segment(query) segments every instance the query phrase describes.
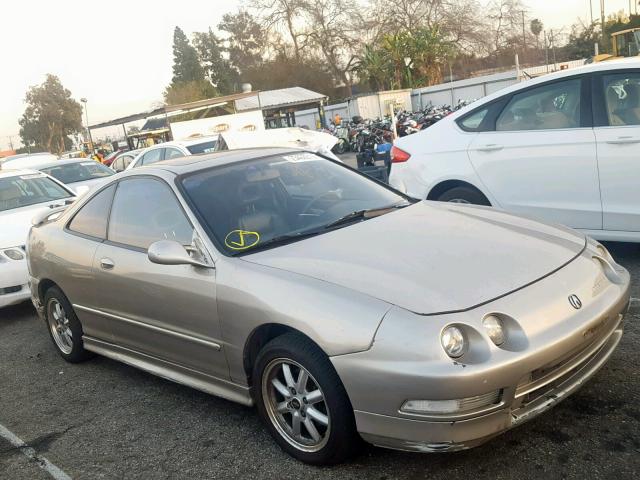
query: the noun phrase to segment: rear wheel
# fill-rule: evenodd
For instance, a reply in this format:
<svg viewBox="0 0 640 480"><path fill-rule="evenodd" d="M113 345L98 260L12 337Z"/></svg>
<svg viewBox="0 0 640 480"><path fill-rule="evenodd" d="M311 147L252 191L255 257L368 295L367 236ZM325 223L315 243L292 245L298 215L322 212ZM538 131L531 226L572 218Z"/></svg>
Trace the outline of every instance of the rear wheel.
<svg viewBox="0 0 640 480"><path fill-rule="evenodd" d="M254 394L259 412L271 434L282 449L294 457L304 462L318 465L340 463L355 453L362 442L356 430L353 411L344 387L327 357L316 345L300 334L290 333L276 338L267 344L259 354L254 367Z"/></svg>
<svg viewBox="0 0 640 480"><path fill-rule="evenodd" d="M45 314L45 318L50 335L56 348L61 356L67 361L73 363L80 362L92 357L94 355L84 349L82 338L83 333L81 325L69 301L59 288L55 287L51 287L46 293L44 298Z"/></svg>
<svg viewBox="0 0 640 480"><path fill-rule="evenodd" d="M450 189L446 191L437 198L438 201L445 202L465 204L471 204L489 206L491 205L487 198L478 190L464 186L458 186Z"/></svg>

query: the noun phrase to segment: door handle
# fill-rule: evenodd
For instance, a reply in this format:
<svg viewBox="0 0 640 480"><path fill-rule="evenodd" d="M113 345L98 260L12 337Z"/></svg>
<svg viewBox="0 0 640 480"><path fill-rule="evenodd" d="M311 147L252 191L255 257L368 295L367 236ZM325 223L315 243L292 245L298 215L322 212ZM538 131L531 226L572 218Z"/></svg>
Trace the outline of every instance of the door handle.
<svg viewBox="0 0 640 480"><path fill-rule="evenodd" d="M102 258L100 261L100 265L102 269L109 270L114 268L115 264L112 259L106 258Z"/></svg>
<svg viewBox="0 0 640 480"><path fill-rule="evenodd" d="M615 139L606 141L607 144L635 144L640 143L640 138L631 136L622 136Z"/></svg>
<svg viewBox="0 0 640 480"><path fill-rule="evenodd" d="M502 145L494 144L488 144L481 146L477 147L477 150L480 151L488 152L502 150L504 147Z"/></svg>

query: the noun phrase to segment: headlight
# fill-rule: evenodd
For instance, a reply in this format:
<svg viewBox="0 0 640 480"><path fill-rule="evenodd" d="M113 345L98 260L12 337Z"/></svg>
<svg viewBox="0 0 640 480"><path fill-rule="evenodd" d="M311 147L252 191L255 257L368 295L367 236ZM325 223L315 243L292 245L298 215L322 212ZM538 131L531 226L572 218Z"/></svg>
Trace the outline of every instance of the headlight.
<svg viewBox="0 0 640 480"><path fill-rule="evenodd" d="M13 260L22 260L26 257L25 256L24 252L18 247L14 247L16 248L10 248L3 250L4 255Z"/></svg>
<svg viewBox="0 0 640 480"><path fill-rule="evenodd" d="M483 325L488 335L495 345L499 346L503 344L505 340L505 334L502 322L499 318L493 315L489 315L483 319Z"/></svg>
<svg viewBox="0 0 640 480"><path fill-rule="evenodd" d="M441 336L441 343L445 351L450 357L455 358L461 357L464 353L466 348L466 343L464 335L461 329L455 326L449 326L444 329Z"/></svg>

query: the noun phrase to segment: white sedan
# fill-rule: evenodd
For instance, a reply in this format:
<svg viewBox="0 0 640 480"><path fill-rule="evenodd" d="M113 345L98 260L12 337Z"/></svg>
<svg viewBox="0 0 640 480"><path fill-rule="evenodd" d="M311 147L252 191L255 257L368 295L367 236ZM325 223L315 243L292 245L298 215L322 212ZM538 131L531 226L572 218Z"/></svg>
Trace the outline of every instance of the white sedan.
<svg viewBox="0 0 640 480"><path fill-rule="evenodd" d="M3 168L8 169L28 169L40 171L55 178L76 192L76 194L81 195L104 182L107 177L116 174L113 170L102 164L91 159L84 158L56 159L53 160L45 158L36 157L29 159L19 159L7 161L3 164Z"/></svg>
<svg viewBox="0 0 640 480"><path fill-rule="evenodd" d="M30 292L28 286L28 272L25 256L25 245L33 217L43 212L72 203L76 199L73 191L55 179L43 173L31 170L10 170L2 169L0 173L0 238L0 308L30 299Z"/></svg>
<svg viewBox="0 0 640 480"><path fill-rule="evenodd" d="M200 137L193 139L167 142L151 146L141 151L126 168L128 170L155 163L159 161L165 160L198 154L211 152L216 149L218 140L218 135L210 137Z"/></svg>
<svg viewBox="0 0 640 480"><path fill-rule="evenodd" d="M419 133L397 140L392 151L391 185L414 197L423 199L489 205L573 227L601 240L640 242L640 69L640 58L600 63L548 75L512 86L488 96Z"/></svg>

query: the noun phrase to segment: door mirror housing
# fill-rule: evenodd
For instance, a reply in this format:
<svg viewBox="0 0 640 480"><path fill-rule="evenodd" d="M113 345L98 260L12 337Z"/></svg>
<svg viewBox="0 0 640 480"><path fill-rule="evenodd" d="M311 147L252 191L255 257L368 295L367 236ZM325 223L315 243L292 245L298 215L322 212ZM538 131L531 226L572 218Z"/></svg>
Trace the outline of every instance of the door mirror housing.
<svg viewBox="0 0 640 480"><path fill-rule="evenodd" d="M164 265L190 265L203 268L214 268L214 266L194 259L189 254L183 245L178 242L170 240L160 240L150 245L148 249L148 258L153 263Z"/></svg>

